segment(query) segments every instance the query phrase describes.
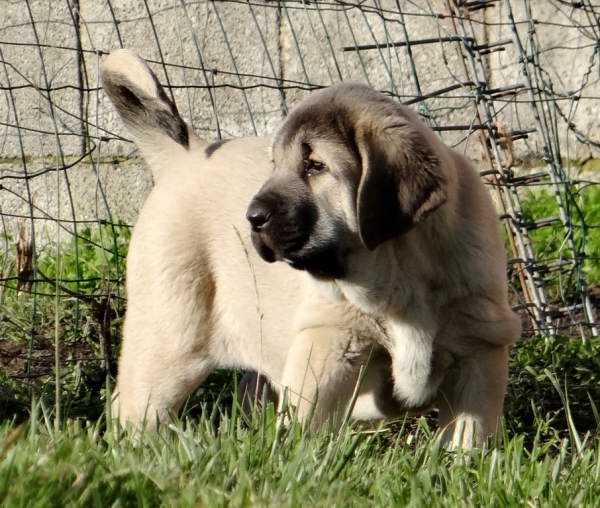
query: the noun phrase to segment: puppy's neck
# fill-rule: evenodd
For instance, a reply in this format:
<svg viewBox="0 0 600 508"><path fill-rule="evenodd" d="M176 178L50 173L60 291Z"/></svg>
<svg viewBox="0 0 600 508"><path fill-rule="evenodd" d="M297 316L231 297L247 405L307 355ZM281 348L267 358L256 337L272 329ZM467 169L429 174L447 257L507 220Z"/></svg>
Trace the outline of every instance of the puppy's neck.
<svg viewBox="0 0 600 508"><path fill-rule="evenodd" d="M419 254L414 252L408 253L407 249L414 249L412 240L402 238L386 242L373 251L358 249L348 256L347 276L341 279L323 281L310 277L327 299L334 301L345 300L364 313L380 317L403 314L403 309L410 308L413 313L415 308L428 302L427 289L421 281L425 279L422 264L411 261Z"/></svg>

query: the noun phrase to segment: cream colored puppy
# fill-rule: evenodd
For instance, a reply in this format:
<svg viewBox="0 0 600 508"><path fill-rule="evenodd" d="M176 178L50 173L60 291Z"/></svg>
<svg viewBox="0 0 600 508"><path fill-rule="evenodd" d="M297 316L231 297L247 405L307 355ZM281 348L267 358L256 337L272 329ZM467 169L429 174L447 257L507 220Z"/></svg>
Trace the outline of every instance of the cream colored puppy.
<svg viewBox="0 0 600 508"><path fill-rule="evenodd" d="M445 146L411 112L370 89L356 85L340 85L314 94L290 115L278 135L271 155L269 140L251 137L209 144L191 133L143 60L127 50L112 53L101 68L103 85L151 168L156 184L138 219L130 247L127 270L128 307L114 408L121 420L153 426L166 418L215 367L248 368L265 375L275 387L287 386L302 418L315 403L313 426L328 421L335 428L348 411L360 376L362 381L353 416L358 419L384 418L427 409L437 402L446 440L480 442L496 430L507 382L507 349L518 337L521 325L507 305L504 253L497 221L488 195L468 161ZM253 244L263 260L287 262L265 264L250 245L246 215L251 223ZM365 376L359 375L369 358Z"/></svg>
<svg viewBox="0 0 600 508"><path fill-rule="evenodd" d="M293 322L303 299L305 275L284 264L269 265L260 259L252 247L246 213L248 203L272 171L269 139L247 138L208 143L191 132L145 62L130 50L119 50L110 54L101 67L103 86L151 169L155 185L140 214L133 232L127 262L127 309L113 412L122 421L152 427L168 418L169 410L177 411L190 393L216 368L250 369L267 377L276 388L280 388L283 372L295 333ZM341 375L336 381L343 395L340 399L346 405L353 392L358 373L369 355L373 357L354 414L359 420L402 415L404 408L391 398L390 358L374 339L379 332L374 318L363 314L347 303L324 302L323 307L309 310L315 334L323 344L335 343L332 364L346 359L351 364L348 376ZM347 406L339 407L335 398L326 402L328 414L346 412Z"/></svg>

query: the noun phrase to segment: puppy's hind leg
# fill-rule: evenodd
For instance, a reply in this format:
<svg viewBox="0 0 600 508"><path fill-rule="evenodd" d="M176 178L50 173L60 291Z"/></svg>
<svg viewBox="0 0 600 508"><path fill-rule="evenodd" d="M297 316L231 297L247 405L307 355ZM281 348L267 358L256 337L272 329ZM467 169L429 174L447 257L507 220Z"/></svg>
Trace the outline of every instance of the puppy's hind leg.
<svg viewBox="0 0 600 508"><path fill-rule="evenodd" d="M216 366L209 350L210 339L213 334L212 315L215 287L203 252L196 249L181 249L182 239L188 233L178 225L174 206L166 206L152 214L152 195L137 223L131 242L127 262L127 288L128 304L125 320L117 384L118 396L113 405L113 413L122 423L129 421L138 426L145 422L152 429L158 421L166 421L170 411L178 411L186 398Z"/></svg>
<svg viewBox="0 0 600 508"><path fill-rule="evenodd" d="M138 316L132 315L129 309L124 331L125 338L120 357L118 378L116 390L117 395L112 404L113 417L117 417L123 426L129 421L138 428L144 426L150 430L156 429L158 423L168 421L171 411L178 412L185 400L193 391L216 368L208 357L200 351L180 346L186 342L185 337L178 337L176 327L170 327L152 320L140 321Z"/></svg>
<svg viewBox="0 0 600 508"><path fill-rule="evenodd" d="M127 261L127 287L128 303L117 385L117 396L113 405L113 414L123 422L130 421L139 426L145 421L152 427L167 418L170 410L178 410L187 396L213 369L207 345L211 336L211 307L214 296L214 286L207 261L208 255L203 251L201 242L192 240L202 238L203 233L190 218L190 185L181 169L206 143L189 129L147 63L132 51L121 49L111 53L101 66L101 77L104 89L151 168L156 185L142 209L133 233Z"/></svg>
<svg viewBox="0 0 600 508"><path fill-rule="evenodd" d="M267 403L271 402L277 405L279 399L279 395L276 390L272 387L267 377L255 371L246 371L238 385L237 399L243 413L246 417L251 417L254 410L258 410L263 407L263 403Z"/></svg>

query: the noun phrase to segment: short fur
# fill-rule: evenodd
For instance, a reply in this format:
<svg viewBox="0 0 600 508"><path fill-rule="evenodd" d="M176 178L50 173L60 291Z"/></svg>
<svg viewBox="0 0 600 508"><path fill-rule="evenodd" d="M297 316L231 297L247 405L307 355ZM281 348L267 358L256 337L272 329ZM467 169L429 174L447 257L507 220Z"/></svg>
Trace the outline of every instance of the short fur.
<svg viewBox="0 0 600 508"><path fill-rule="evenodd" d="M497 221L487 193L467 160L441 143L413 113L368 88L357 85L340 85L314 94L288 117L273 146L276 169L273 174L269 140L258 138L241 138L211 146L189 130L143 60L127 49L113 52L102 65L102 83L152 170L156 184L142 210L132 236L127 265L128 304L114 410L122 421L154 426L179 407L192 390L216 367L250 369L265 375L276 388L287 386L302 418L316 400L313 425L329 421L335 428L348 411L362 368L369 362L352 415L358 419L387 418L438 405L445 439L479 443L496 429L506 388L508 346L519 338L520 323L507 304L504 254ZM252 224L255 251L250 244L245 213ZM252 375L245 386L262 386ZM288 263L264 263L255 252L268 261L284 260Z"/></svg>

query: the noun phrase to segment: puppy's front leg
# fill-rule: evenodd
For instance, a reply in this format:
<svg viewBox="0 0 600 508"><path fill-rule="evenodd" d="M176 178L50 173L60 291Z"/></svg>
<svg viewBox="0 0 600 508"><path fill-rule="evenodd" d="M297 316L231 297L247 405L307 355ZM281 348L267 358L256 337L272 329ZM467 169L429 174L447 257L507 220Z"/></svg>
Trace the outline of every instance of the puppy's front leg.
<svg viewBox="0 0 600 508"><path fill-rule="evenodd" d="M289 352L282 383L288 391L288 401L296 406L298 417L301 421L305 420L312 410L311 428L317 429L327 421L332 431L339 429L346 415L358 380L361 367L366 361L369 351L351 331L325 327L305 329L297 335Z"/></svg>
<svg viewBox="0 0 600 508"><path fill-rule="evenodd" d="M479 342L475 348L473 354L460 360L443 381L438 398L437 404L439 408L439 427L444 428L442 440L465 449L484 444L486 438L498 433L504 398L507 389L508 373L508 347Z"/></svg>

